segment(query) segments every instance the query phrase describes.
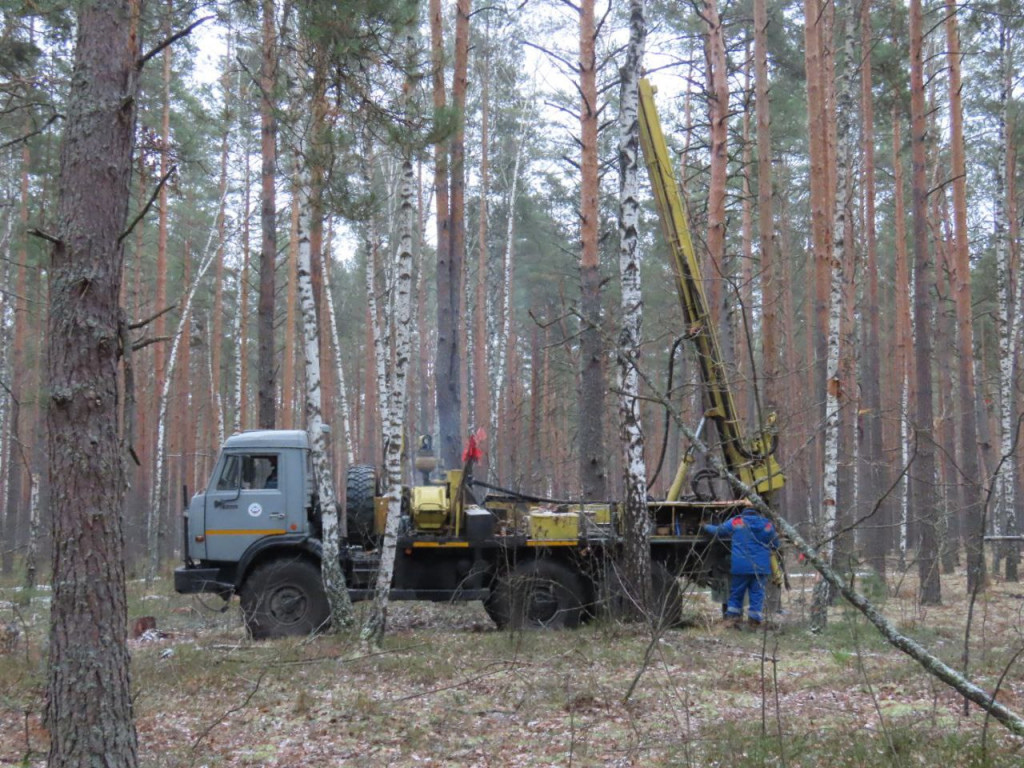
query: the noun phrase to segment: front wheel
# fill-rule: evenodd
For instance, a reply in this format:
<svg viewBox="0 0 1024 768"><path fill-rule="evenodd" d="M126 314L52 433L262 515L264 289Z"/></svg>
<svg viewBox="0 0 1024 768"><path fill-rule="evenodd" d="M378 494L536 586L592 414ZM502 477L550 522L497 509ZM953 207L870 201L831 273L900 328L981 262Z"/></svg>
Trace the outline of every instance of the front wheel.
<svg viewBox="0 0 1024 768"><path fill-rule="evenodd" d="M494 594L485 604L488 613L499 627L507 626L513 629L551 629L574 628L581 624L585 606L584 591L579 575L563 564L549 560L537 560L519 564L498 586Z"/></svg>
<svg viewBox="0 0 1024 768"><path fill-rule="evenodd" d="M291 636L307 636L325 628L330 622L330 610L319 569L309 560L276 560L256 567L243 586L240 595L243 619L247 630L253 639L258 640Z"/></svg>

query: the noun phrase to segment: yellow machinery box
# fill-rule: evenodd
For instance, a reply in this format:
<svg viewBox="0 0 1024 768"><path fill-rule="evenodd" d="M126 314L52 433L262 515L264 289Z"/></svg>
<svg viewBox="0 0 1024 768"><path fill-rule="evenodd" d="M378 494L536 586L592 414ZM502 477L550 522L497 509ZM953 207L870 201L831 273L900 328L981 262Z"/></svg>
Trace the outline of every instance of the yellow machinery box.
<svg viewBox="0 0 1024 768"><path fill-rule="evenodd" d="M546 511L531 511L529 515L529 527L531 539L540 540L577 540L579 535L579 515L575 513L557 513Z"/></svg>

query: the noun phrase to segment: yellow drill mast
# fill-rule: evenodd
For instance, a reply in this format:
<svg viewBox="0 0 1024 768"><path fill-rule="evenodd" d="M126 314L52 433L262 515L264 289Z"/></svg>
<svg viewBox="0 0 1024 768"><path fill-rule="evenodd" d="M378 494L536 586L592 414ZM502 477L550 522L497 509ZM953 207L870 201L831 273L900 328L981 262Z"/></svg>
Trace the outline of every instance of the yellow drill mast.
<svg viewBox="0 0 1024 768"><path fill-rule="evenodd" d="M685 208L676 180L654 102L654 90L645 77L639 81L639 119L640 141L665 238L672 253L679 297L686 326L686 336L695 343L705 398L705 416L716 423L726 468L744 483L764 495L781 488L786 480L772 453L777 442L772 429L775 419L774 414L769 415L767 426L752 440L747 441L731 392L716 330L711 320L704 291L702 276L690 236ZM680 466L669 494L669 501L678 500L687 464L685 460Z"/></svg>

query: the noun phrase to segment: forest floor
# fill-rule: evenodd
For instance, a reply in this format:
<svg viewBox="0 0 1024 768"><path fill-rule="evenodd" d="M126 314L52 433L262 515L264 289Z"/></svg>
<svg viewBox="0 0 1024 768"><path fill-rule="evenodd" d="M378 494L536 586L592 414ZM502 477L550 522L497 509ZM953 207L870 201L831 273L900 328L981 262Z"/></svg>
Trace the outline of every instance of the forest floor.
<svg viewBox="0 0 1024 768"><path fill-rule="evenodd" d="M166 579L147 590L142 583L130 583L130 620L153 615L161 637L130 641L140 764L149 768L211 768L225 766L826 766L1019 766L1024 764L1024 742L973 706L966 715L962 699L884 641L864 619L840 602L831 611L828 629L816 635L807 630L807 605L813 574L796 572L774 632L728 629L716 620L718 609L703 590L688 596L692 625L656 636L641 627L597 622L575 631L514 633L495 630L480 605L393 604L383 651L365 655L352 635L254 643L246 639L235 602L219 614L217 601L174 595ZM16 589L0 585L0 628L14 623L21 633L0 656L0 765L43 766L49 742L43 724L48 598L40 588L27 607L18 607ZM1024 584L996 583L978 599L972 614L970 676L1018 713L1024 711L1024 675L1017 657L1024 645ZM866 588L898 627L955 667L961 669L968 602L962 573L943 577L943 606L918 607L914 576L894 572L887 583L865 580Z"/></svg>

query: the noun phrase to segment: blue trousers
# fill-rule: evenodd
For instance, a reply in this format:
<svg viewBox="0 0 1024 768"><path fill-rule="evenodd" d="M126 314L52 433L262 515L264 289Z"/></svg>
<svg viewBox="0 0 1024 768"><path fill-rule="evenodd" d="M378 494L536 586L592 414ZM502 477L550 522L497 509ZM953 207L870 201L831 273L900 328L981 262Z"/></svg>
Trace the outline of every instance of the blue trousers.
<svg viewBox="0 0 1024 768"><path fill-rule="evenodd" d="M740 574L732 573L730 579L731 583L730 592L726 613L726 617L742 617L744 597L749 592L749 600L748 617L753 621L763 621L764 589L768 576L757 574Z"/></svg>

